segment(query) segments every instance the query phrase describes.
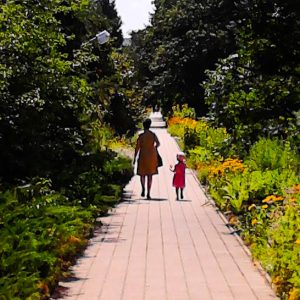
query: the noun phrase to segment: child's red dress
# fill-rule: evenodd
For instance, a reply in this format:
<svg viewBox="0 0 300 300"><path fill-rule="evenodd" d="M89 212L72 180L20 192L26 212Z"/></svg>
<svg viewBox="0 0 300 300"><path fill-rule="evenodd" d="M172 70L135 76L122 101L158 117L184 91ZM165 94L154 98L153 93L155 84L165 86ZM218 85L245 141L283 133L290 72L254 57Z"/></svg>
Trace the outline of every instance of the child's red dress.
<svg viewBox="0 0 300 300"><path fill-rule="evenodd" d="M185 163L181 162L179 162L179 163L175 165L173 181L173 186L176 188L184 188L185 186L185 171L186 167Z"/></svg>

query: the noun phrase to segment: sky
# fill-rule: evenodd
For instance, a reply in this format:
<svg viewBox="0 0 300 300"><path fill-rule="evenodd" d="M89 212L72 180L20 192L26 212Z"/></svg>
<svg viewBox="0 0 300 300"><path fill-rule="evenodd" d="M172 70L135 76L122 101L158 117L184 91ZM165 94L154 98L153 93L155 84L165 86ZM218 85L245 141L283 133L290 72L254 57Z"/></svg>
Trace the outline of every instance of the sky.
<svg viewBox="0 0 300 300"><path fill-rule="evenodd" d="M137 30L145 28L149 24L150 12L153 12L154 6L151 4L152 0L115 0L116 6L118 13L122 20L122 30L124 38L129 37L129 33L133 30Z"/></svg>

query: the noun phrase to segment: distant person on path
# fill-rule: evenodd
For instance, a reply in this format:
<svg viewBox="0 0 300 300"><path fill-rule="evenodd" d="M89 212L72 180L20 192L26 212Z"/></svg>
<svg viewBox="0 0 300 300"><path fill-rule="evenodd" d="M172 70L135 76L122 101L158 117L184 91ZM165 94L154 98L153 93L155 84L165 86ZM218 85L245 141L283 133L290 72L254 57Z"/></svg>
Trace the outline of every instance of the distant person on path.
<svg viewBox="0 0 300 300"><path fill-rule="evenodd" d="M173 173L174 171L173 184L174 188L175 186L176 192L176 200L179 200L179 189L180 191L180 196L182 200L184 198L183 194L183 190L185 187L185 171L186 167L185 160L185 155L182 151L177 154L177 158L178 162L174 167L174 169L172 165L171 164L170 169Z"/></svg>
<svg viewBox="0 0 300 300"><path fill-rule="evenodd" d="M161 145L155 133L151 131L150 132L151 120L147 119L143 122L144 132L139 135L136 145L133 163L135 164L137 156L139 154L138 162L137 173L140 177L142 190L141 196L144 197L145 195L145 180L147 176L147 199L151 199L150 193L152 184L152 177L154 174L158 174L158 166L157 149L155 149Z"/></svg>

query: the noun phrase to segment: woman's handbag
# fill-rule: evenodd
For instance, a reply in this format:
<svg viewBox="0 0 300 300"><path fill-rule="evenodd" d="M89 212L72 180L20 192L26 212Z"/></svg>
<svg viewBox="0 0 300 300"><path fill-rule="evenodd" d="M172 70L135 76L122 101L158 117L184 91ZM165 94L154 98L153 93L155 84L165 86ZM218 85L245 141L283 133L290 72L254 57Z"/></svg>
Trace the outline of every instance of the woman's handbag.
<svg viewBox="0 0 300 300"><path fill-rule="evenodd" d="M163 162L161 157L156 147L157 155L157 164L158 162L157 166L159 167L163 166Z"/></svg>

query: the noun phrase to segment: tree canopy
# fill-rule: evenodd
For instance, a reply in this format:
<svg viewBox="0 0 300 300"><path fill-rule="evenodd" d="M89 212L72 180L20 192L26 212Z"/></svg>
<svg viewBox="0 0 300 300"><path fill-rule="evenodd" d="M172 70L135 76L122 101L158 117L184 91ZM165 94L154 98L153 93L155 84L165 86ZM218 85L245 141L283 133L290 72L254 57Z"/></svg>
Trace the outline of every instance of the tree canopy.
<svg viewBox="0 0 300 300"><path fill-rule="evenodd" d="M85 153L90 151L87 147L92 138L90 133L95 126L100 129L107 114L112 96L100 83L104 80L114 83L114 77L117 72L113 56L113 47L120 47L123 38L120 29L121 21L116 11L114 1L91 1L85 0L79 1L71 0L37 1L33 0L19 1L3 1L0 7L0 170L0 176L6 180L36 176L53 176L53 172L58 173L67 165L73 163ZM111 35L111 42L100 47L94 42L87 42L102 30L108 30ZM110 120L112 124L117 120Z"/></svg>
<svg viewBox="0 0 300 300"><path fill-rule="evenodd" d="M295 137L299 134L297 130L295 112L299 110L299 69L300 63L299 42L300 5L297 1L268 0L258 1L254 0L226 1L207 0L198 1L175 0L171 1L155 0L156 9L152 17L151 26L133 34L133 48L141 86L150 104L160 101L165 112L170 112L172 105L186 103L195 108L198 114L204 116L208 115L215 125L226 126L228 130L235 132L235 136L243 142L249 142L259 135L279 135L285 137L291 134Z"/></svg>

